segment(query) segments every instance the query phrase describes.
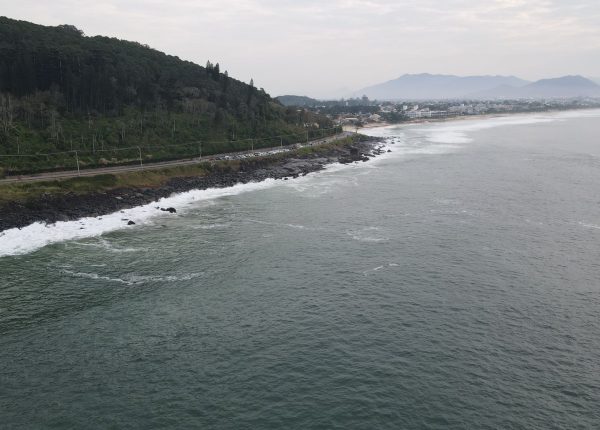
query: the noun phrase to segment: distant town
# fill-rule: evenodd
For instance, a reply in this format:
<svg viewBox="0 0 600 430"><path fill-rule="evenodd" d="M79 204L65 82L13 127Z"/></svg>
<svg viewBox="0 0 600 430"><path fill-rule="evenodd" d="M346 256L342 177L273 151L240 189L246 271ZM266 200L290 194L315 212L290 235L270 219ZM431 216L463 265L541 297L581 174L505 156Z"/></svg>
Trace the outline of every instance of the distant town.
<svg viewBox="0 0 600 430"><path fill-rule="evenodd" d="M362 127L382 123L394 123L422 121L476 115L556 111L578 109L600 108L600 99L594 98L535 100L493 100L485 101L481 100L405 101L396 102L371 100L367 97L333 101L319 101L305 97L285 96L279 98L280 102L289 107L294 107L325 115L337 125Z"/></svg>

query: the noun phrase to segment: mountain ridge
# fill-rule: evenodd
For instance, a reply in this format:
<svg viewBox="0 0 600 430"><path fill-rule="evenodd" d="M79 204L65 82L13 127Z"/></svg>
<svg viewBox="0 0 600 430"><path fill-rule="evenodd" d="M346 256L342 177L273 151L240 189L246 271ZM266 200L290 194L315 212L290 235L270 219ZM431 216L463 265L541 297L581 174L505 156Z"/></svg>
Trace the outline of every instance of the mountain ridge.
<svg viewBox="0 0 600 430"><path fill-rule="evenodd" d="M360 96L365 95L370 98L390 100L399 99L444 99L459 98L467 94L492 88L502 85L519 86L528 84L529 82L514 76L490 75L461 76L453 75L420 73L422 74L404 74L398 78L368 87L356 92L353 96Z"/></svg>
<svg viewBox="0 0 600 430"><path fill-rule="evenodd" d="M386 100L458 99L477 98L548 98L600 96L600 86L591 80L578 75L568 75L563 77L543 79L532 82L514 76L492 75L459 76L453 75L420 73L422 74L405 74L398 78L368 87L354 93L353 96L358 97L365 95L371 99Z"/></svg>
<svg viewBox="0 0 600 430"><path fill-rule="evenodd" d="M482 92L469 95L474 98L530 98L534 99L539 98L564 98L587 97L600 97L600 86L591 80L579 75L567 75L562 77L541 79L525 86L519 88L511 87L498 87Z"/></svg>

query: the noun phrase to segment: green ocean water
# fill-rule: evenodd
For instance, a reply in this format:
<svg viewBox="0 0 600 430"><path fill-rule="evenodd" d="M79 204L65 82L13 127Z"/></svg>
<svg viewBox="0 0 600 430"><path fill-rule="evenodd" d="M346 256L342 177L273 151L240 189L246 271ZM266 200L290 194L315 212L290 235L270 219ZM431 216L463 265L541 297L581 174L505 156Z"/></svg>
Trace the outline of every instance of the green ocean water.
<svg viewBox="0 0 600 430"><path fill-rule="evenodd" d="M292 181L275 181L228 190L191 193L174 199L178 215L131 211L139 225L125 229L111 218L9 232L0 237L0 403L0 429L204 428L217 429L506 429L600 429L600 111L527 115L376 129L370 132L385 137L392 152L367 163L336 167Z"/></svg>

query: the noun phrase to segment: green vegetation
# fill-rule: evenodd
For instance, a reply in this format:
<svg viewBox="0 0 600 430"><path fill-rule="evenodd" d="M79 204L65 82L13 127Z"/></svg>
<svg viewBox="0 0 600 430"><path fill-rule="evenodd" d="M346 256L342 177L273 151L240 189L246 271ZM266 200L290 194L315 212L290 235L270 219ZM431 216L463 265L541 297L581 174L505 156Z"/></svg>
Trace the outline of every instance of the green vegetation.
<svg viewBox="0 0 600 430"><path fill-rule="evenodd" d="M341 149L353 143L368 141L372 140L374 138L361 134L357 134L352 136L337 140L333 142L322 145L310 146L306 146L299 149L295 151L297 155L301 156L316 155L323 155L329 153L335 148Z"/></svg>
<svg viewBox="0 0 600 430"><path fill-rule="evenodd" d="M123 188L153 188L165 185L169 179L177 177L187 177L204 176L215 171L238 171L242 162L238 160L222 160L214 162L207 162L190 165L168 167L115 174L106 174L94 176L32 182L0 184L0 206L7 203L35 199L45 194L60 195L71 193L84 194ZM337 148L342 148L354 142L368 140L368 136L359 135L351 137L343 138L330 143L314 146L307 146L290 152L286 152L245 160L248 163L269 161L275 162L291 156L324 155Z"/></svg>
<svg viewBox="0 0 600 430"><path fill-rule="evenodd" d="M319 101L315 99L309 97L303 96L289 95L277 96L275 99L285 106L298 107L313 107L319 105Z"/></svg>
<svg viewBox="0 0 600 430"><path fill-rule="evenodd" d="M114 189L144 187L150 188L163 186L171 177L205 176L212 168L208 163L201 164L148 170L118 174L107 174L85 177L34 182L0 184L0 205L11 202L31 200L45 194L58 195L71 193L80 194L86 194L96 192L102 192Z"/></svg>
<svg viewBox="0 0 600 430"><path fill-rule="evenodd" d="M319 137L332 127L332 122L323 116L303 110L284 107L260 89L229 77L226 71L222 73L219 64L208 63L203 67L160 52L138 43L103 37L87 37L73 26L48 27L0 17L0 175L76 168L75 150L82 168L96 166L139 162L140 152L144 161L155 161L247 149L293 143L303 139L308 131L309 137Z"/></svg>

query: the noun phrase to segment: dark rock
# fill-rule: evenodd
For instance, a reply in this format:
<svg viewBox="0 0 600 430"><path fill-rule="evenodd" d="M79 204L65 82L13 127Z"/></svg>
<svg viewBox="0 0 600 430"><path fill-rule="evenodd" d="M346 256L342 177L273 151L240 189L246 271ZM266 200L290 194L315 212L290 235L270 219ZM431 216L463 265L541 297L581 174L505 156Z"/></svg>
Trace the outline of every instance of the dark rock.
<svg viewBox="0 0 600 430"><path fill-rule="evenodd" d="M131 221L128 221L127 225L136 225L136 223L135 222L130 220Z"/></svg>
<svg viewBox="0 0 600 430"><path fill-rule="evenodd" d="M240 160L240 171L224 169L216 163L209 165L211 171L207 176L197 177L173 178L159 188L151 188L147 187L111 190L106 192L96 192L80 195L72 193L60 195L44 193L40 197L24 203L0 204L0 232L12 228L20 228L36 222L53 223L57 221L76 220L85 217L92 217L100 219L107 214L142 205L156 203L159 199L168 197L175 193L189 191L193 189L222 188L231 186L241 182L261 181L267 178L288 180L293 177L321 170L328 164L333 162L352 163L359 161L368 161L368 157L378 153L380 142L374 140L365 142L355 142L345 147L331 147L326 153L298 155L291 152L277 159L257 158ZM175 208L164 208L154 206L159 210L176 214Z"/></svg>

